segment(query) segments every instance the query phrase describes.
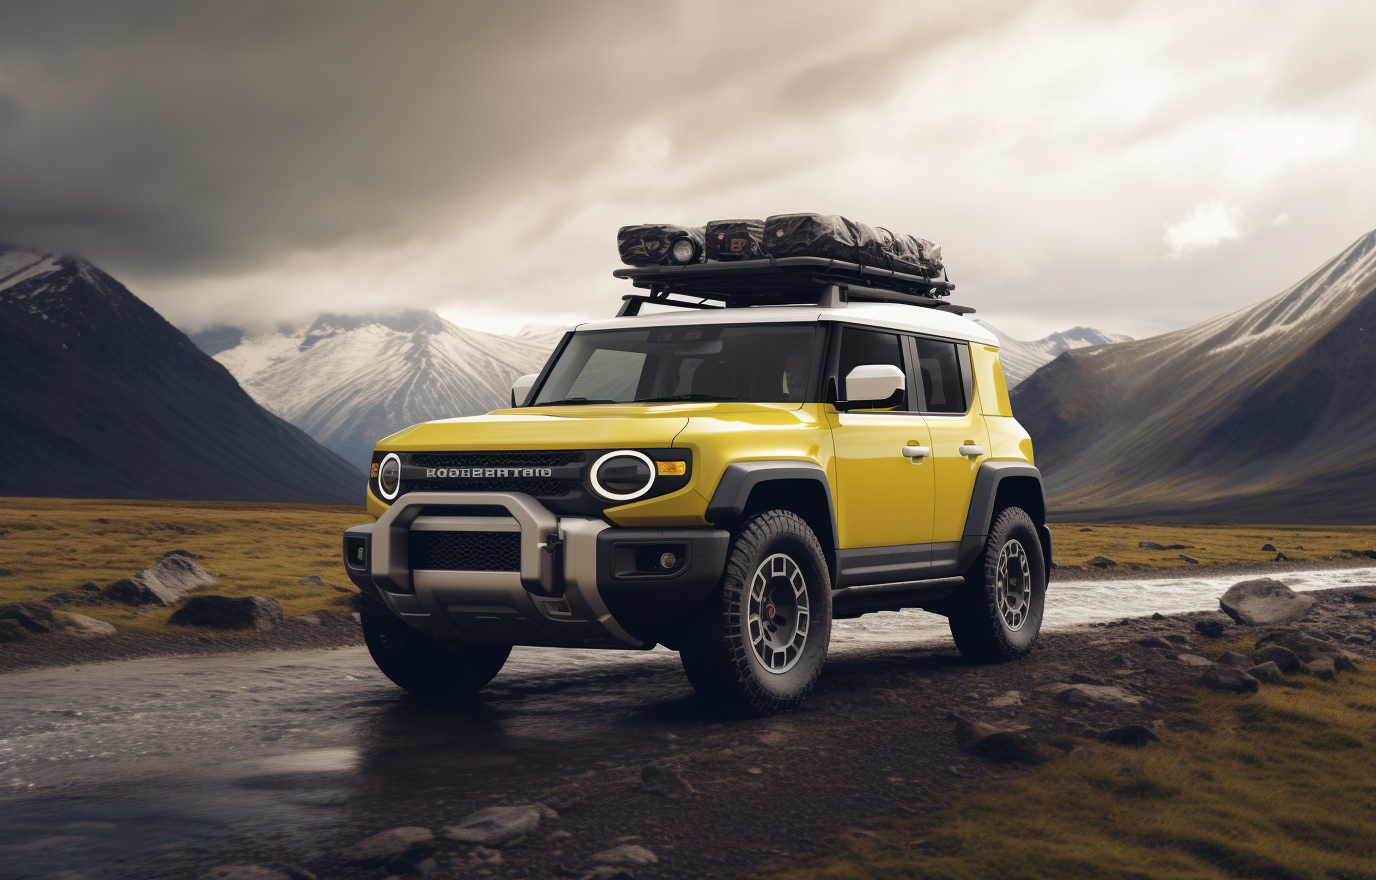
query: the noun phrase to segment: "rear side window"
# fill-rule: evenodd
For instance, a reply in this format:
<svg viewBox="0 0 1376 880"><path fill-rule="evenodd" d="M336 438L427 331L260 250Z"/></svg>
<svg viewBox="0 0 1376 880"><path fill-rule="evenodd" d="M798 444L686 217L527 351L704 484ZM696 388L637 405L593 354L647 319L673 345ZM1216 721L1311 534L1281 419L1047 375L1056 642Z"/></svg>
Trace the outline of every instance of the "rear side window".
<svg viewBox="0 0 1376 880"><path fill-rule="evenodd" d="M959 414L966 412L968 407L965 398L965 384L962 379L956 343L919 338L915 340L918 360L918 372L923 389L927 412Z"/></svg>
<svg viewBox="0 0 1376 880"><path fill-rule="evenodd" d="M901 337L896 334L860 329L848 326L843 328L839 359L838 376L841 386L841 399L846 399L845 378L856 366L865 365L888 364L904 370ZM908 389L905 389L904 399L895 409L900 410L910 410Z"/></svg>

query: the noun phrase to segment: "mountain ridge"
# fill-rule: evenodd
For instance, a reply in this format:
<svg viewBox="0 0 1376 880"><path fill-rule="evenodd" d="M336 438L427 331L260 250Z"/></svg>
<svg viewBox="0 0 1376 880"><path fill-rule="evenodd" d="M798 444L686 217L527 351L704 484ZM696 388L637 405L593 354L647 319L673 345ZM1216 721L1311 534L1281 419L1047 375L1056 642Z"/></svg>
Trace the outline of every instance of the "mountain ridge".
<svg viewBox="0 0 1376 880"><path fill-rule="evenodd" d="M1039 368L1069 350L1102 345L1133 341L1131 336L1112 334L1092 328L1077 326L1064 331L1059 331L1036 340L1027 341L1016 339L983 320L973 319L998 337L1000 348L1000 359L1009 389L1014 388Z"/></svg>

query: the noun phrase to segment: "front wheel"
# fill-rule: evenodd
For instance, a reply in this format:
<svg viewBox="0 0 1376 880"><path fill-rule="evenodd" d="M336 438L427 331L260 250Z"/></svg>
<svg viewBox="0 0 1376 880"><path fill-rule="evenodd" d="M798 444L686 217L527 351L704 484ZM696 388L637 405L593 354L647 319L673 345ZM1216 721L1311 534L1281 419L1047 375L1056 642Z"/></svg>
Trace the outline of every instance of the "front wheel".
<svg viewBox="0 0 1376 880"><path fill-rule="evenodd" d="M681 661L692 685L704 698L729 711L747 714L769 714L793 708L810 692L820 674L828 651L831 623L831 588L825 557L814 533L800 517L789 511L771 510L749 518L737 529L723 579L718 589L695 611L679 644Z"/></svg>
<svg viewBox="0 0 1376 880"><path fill-rule="evenodd" d="M490 682L500 671L511 651L511 646L479 644L422 633L398 618L387 608L375 600L362 595L357 603L366 644L376 665L392 682L414 694L429 698L456 698L472 694Z"/></svg>
<svg viewBox="0 0 1376 880"><path fill-rule="evenodd" d="M1046 567L1036 527L1029 515L1021 508L1009 507L996 513L982 553L965 576L966 583L951 600L948 613L950 629L958 648L967 659L982 663L996 663L1019 659L1030 651L1039 634L1044 608L1046 585Z"/></svg>

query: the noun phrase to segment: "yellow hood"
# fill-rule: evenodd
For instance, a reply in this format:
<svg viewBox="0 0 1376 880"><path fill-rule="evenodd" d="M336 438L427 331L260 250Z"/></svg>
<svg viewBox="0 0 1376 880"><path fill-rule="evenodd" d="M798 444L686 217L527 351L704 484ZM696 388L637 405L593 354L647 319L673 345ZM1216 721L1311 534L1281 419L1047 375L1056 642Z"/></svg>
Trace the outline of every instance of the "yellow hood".
<svg viewBox="0 0 1376 880"><path fill-rule="evenodd" d="M689 421L684 406L602 405L543 408L537 414L527 410L500 410L486 415L428 422L408 428L384 439L377 446L378 450L394 451L507 450L568 449L626 447L668 447Z"/></svg>

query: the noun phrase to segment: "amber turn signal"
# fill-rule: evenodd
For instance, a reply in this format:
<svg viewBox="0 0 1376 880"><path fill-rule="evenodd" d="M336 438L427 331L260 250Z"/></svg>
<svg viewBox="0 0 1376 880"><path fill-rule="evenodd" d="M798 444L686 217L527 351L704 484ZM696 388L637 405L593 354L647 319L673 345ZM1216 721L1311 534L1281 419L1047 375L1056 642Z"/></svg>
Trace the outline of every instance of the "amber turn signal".
<svg viewBox="0 0 1376 880"><path fill-rule="evenodd" d="M656 464L657 476L682 476L686 474L686 461L658 461Z"/></svg>

